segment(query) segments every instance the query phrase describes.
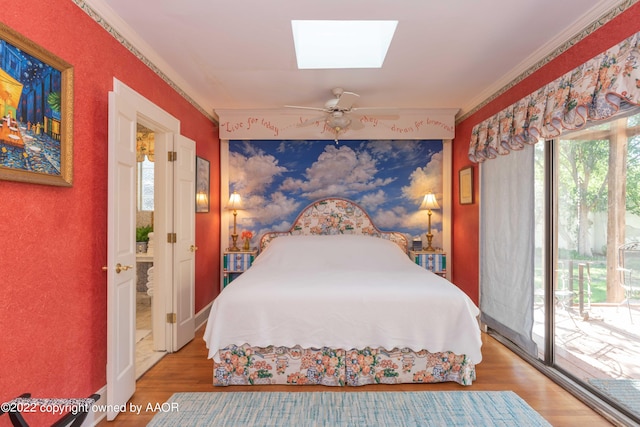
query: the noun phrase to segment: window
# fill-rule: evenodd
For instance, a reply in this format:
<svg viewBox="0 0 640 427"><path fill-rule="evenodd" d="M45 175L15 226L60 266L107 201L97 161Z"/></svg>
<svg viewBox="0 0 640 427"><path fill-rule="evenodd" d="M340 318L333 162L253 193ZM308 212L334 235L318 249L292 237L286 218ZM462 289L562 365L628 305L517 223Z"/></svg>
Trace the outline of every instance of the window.
<svg viewBox="0 0 640 427"><path fill-rule="evenodd" d="M482 319L491 330L508 339L517 350L574 392L583 393L607 411L611 408L622 418L640 423L640 410L635 399L640 398L640 114L620 117L563 135L557 139L539 142L482 164L481 183L480 278Z"/></svg>
<svg viewBox="0 0 640 427"><path fill-rule="evenodd" d="M539 346L539 357L610 403L640 420L640 408L629 403L628 395L640 396L640 294L624 289L625 281L640 287L640 270L628 260L626 266L633 270L626 277L619 269L622 262L619 249L626 243L640 240L640 113L592 126L586 129L565 134L556 140L545 142L546 148L536 147L536 212L542 212L548 207L548 216L536 214L536 271L543 272L545 263L551 265L552 286L544 287L539 275L536 281L536 294L547 299L547 306L537 301L533 335ZM545 197L544 186L550 190ZM623 259L633 254L622 254ZM544 161L544 148L548 154Z"/></svg>
<svg viewBox="0 0 640 427"><path fill-rule="evenodd" d="M154 163L149 161L145 156L144 161L138 163L138 211L154 211Z"/></svg>

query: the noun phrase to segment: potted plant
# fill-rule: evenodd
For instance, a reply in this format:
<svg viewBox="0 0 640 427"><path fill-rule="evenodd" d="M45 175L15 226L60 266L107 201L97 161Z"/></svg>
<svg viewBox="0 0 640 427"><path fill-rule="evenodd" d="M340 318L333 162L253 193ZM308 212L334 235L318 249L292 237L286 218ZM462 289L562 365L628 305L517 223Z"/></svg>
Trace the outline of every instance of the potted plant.
<svg viewBox="0 0 640 427"><path fill-rule="evenodd" d="M147 226L136 227L136 253L146 253L149 239L149 233L153 231L152 225L145 225Z"/></svg>

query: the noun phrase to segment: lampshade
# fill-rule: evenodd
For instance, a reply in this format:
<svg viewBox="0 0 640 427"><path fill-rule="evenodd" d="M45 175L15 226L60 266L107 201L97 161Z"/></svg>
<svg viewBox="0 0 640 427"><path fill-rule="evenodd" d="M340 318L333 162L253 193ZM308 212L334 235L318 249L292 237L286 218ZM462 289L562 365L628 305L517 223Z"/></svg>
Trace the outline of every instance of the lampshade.
<svg viewBox="0 0 640 427"><path fill-rule="evenodd" d="M229 199L229 201L226 207L226 209L231 210L237 210L242 209L242 201L240 196L235 190L231 195Z"/></svg>
<svg viewBox="0 0 640 427"><path fill-rule="evenodd" d="M440 207L437 202L435 195L432 193L430 193L425 195L422 203L419 208L421 210L433 210L440 209Z"/></svg>
<svg viewBox="0 0 640 427"><path fill-rule="evenodd" d="M209 205L207 192L202 191L200 191L196 193L196 204L197 208L201 209L208 208Z"/></svg>

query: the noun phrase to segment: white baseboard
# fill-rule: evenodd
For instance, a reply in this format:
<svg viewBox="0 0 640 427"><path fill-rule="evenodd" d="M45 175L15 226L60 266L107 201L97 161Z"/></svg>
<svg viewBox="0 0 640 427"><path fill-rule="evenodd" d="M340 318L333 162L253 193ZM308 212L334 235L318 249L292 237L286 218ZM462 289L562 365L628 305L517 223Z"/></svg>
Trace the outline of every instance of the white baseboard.
<svg viewBox="0 0 640 427"><path fill-rule="evenodd" d="M195 315L195 329L197 330L201 327L207 322L209 315L213 302L213 300Z"/></svg>
<svg viewBox="0 0 640 427"><path fill-rule="evenodd" d="M99 401L95 402L93 408L89 412L82 425L82 427L96 426L100 421L106 417L106 412L97 410L100 408L104 408L106 404L106 400L107 386L105 385L99 390L95 392L100 395Z"/></svg>

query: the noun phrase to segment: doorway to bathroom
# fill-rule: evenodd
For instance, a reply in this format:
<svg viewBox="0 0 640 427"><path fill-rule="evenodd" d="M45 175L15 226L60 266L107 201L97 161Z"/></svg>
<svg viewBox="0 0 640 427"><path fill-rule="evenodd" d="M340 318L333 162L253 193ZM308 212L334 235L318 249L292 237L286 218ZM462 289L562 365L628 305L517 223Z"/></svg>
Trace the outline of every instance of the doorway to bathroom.
<svg viewBox="0 0 640 427"><path fill-rule="evenodd" d="M136 140L136 160L137 164L136 183L136 304L135 363L136 380L140 377L166 354L164 351L154 351L154 334L152 318L152 310L155 272L154 259L155 236L154 231L155 149L155 133L138 122Z"/></svg>

